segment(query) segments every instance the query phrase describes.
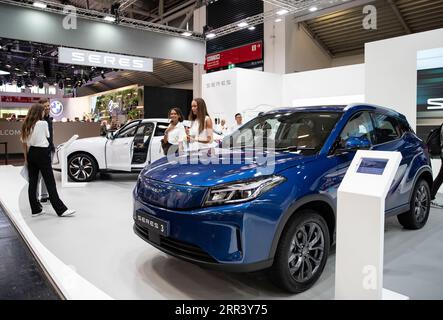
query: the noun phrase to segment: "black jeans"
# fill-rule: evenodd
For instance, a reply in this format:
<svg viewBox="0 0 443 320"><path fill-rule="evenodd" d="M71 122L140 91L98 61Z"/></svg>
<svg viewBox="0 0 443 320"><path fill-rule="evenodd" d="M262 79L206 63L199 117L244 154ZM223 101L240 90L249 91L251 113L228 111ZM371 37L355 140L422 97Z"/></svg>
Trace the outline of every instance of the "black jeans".
<svg viewBox="0 0 443 320"><path fill-rule="evenodd" d="M443 182L443 160L442 158L442 163L440 169L440 170L437 176L433 182L433 184L431 192L431 199L434 200L437 193L439 189Z"/></svg>
<svg viewBox="0 0 443 320"><path fill-rule="evenodd" d="M28 164L29 180L28 195L32 212L34 214L38 213L42 210L36 195L39 173L41 173L44 182L47 188L51 204L58 215L60 215L68 209L60 199L56 187L55 179L54 177L52 167L49 148L34 147L30 147L28 154Z"/></svg>

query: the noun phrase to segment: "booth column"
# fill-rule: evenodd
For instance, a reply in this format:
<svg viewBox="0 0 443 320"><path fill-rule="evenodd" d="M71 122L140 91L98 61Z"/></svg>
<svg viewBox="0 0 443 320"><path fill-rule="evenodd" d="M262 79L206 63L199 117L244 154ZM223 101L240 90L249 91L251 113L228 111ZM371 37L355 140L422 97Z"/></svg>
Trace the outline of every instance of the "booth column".
<svg viewBox="0 0 443 320"><path fill-rule="evenodd" d="M194 63L193 68L193 93L194 97L201 97L202 93L202 75L206 73L204 69L204 65ZM197 32L203 32L203 27L207 24L206 11L206 6L202 6L194 11L193 19L194 31Z"/></svg>

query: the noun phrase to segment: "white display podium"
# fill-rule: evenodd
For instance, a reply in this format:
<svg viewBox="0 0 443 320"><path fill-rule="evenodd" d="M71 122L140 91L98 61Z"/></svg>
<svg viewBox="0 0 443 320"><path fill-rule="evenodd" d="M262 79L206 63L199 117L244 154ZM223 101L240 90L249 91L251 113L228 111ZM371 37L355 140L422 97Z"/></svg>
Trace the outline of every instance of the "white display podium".
<svg viewBox="0 0 443 320"><path fill-rule="evenodd" d="M66 153L67 148L79 137L76 133L76 135L72 136L63 146L60 151L61 171L61 176L62 186L63 188L70 187L85 187L87 183L76 183L68 182L68 174L67 169L68 171L67 164L68 161Z"/></svg>
<svg viewBox="0 0 443 320"><path fill-rule="evenodd" d="M408 298L388 290L383 290L383 262L384 240L385 206L385 199L394 179L402 158L401 152L367 151L358 150L338 189L337 202L336 264L335 277L335 299L346 299L369 300L383 299L390 300L406 299Z"/></svg>

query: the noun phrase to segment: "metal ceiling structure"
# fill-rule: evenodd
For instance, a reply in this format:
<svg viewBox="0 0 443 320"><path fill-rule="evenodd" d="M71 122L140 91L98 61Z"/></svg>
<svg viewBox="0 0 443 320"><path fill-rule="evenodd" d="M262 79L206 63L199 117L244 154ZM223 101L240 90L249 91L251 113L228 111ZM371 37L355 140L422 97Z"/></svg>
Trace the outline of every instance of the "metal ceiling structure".
<svg viewBox="0 0 443 320"><path fill-rule="evenodd" d="M315 18L311 15L295 18L295 22L302 24L319 44L334 57L363 54L364 50L364 44L370 42L434 29L443 28L443 1L435 0L377 0L375 1L356 1L350 2L347 8L326 13L319 12ZM363 28L362 23L364 16L362 9L365 4L374 5L377 10L377 30L367 30Z"/></svg>
<svg viewBox="0 0 443 320"><path fill-rule="evenodd" d="M112 0L57 0L53 1L45 0L40 0L45 6L36 7L33 0L0 0L3 3L64 15L67 4L76 7L76 13L77 17L90 20L105 22L103 18L111 16L115 17L116 21L107 23L117 23L122 26L177 36L182 36L183 32L188 31L185 27L187 22L189 22L193 12L199 3L195 0L191 0L184 3L180 0L137 1L129 0L122 0L118 1ZM196 32L192 32L188 38L199 40L203 40L202 34ZM177 28L173 25L178 23ZM158 2L156 9L153 9ZM136 5L141 3L141 7Z"/></svg>

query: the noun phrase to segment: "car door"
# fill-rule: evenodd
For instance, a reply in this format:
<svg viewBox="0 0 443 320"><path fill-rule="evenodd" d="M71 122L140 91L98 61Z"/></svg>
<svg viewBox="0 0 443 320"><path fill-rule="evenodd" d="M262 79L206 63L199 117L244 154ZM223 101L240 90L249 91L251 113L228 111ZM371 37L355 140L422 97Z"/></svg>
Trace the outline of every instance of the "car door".
<svg viewBox="0 0 443 320"><path fill-rule="evenodd" d="M136 131L134 139L133 147L132 168L135 169L142 169L149 161L149 152L155 127L155 122L144 122L139 125Z"/></svg>
<svg viewBox="0 0 443 320"><path fill-rule="evenodd" d="M150 163L152 163L161 158L165 156L162 149L161 142L164 136L166 130L169 124L167 123L163 123L159 122L156 127L155 130L154 135L151 140L151 144L149 154L150 152Z"/></svg>
<svg viewBox="0 0 443 320"><path fill-rule="evenodd" d="M128 124L115 133L112 139L108 140L106 147L106 158L107 168L112 170L127 171L131 171L131 162L133 154L133 143L136 131L139 125L140 121L135 121Z"/></svg>
<svg viewBox="0 0 443 320"><path fill-rule="evenodd" d="M398 119L392 116L376 112L371 114L374 123L375 129L376 144L374 145L373 150L382 151L399 151L402 155L402 159L391 187L387 195L386 202L386 211L404 205L409 201L410 190L401 187L402 180L410 168L411 163L415 155L416 144L413 141L407 134L403 136L403 133Z"/></svg>

